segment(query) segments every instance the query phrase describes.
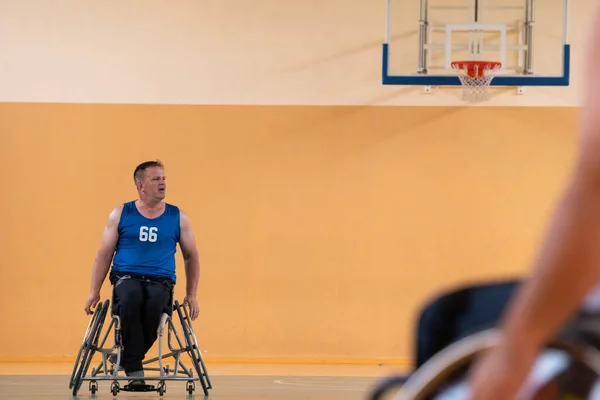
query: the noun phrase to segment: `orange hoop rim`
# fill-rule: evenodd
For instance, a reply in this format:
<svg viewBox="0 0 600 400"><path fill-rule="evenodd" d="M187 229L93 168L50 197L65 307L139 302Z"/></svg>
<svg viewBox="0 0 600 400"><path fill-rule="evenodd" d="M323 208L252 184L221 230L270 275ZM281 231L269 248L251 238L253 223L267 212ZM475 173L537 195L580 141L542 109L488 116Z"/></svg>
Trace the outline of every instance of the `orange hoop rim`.
<svg viewBox="0 0 600 400"><path fill-rule="evenodd" d="M453 69L466 69L468 76L473 77L479 77L483 76L485 70L493 70L501 67L503 63L495 61L469 60L463 61L452 61L451 65Z"/></svg>

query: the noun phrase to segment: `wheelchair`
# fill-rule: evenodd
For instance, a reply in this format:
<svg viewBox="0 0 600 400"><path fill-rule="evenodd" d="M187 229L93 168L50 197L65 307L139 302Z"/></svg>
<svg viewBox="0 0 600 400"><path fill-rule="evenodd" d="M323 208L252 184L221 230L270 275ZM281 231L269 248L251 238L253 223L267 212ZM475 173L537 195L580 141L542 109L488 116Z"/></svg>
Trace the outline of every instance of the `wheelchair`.
<svg viewBox="0 0 600 400"><path fill-rule="evenodd" d="M143 361L144 371L154 371L159 373L141 378L145 381L155 381L158 385L127 385L121 386L120 381L136 379L119 373L124 369L119 367L123 348L121 337L121 322L119 316L110 312L110 302L107 298L104 302L99 302L90 319L74 365L69 384L73 396L77 395L84 382L89 382L89 390L93 396L99 389L98 382L106 381L110 383L110 391L114 397L121 391L138 392L157 392L161 397L167 392L166 381L177 381L186 382L186 390L191 396L196 388L196 382L200 382L204 395L208 397L208 392L212 387L204 362L191 322L186 304L180 304L176 299L172 304L172 315L163 312L158 330L158 356L154 358ZM191 358L192 368L187 368L180 356L187 355ZM173 315L181 322L181 335L175 327ZM100 355L99 363L89 371L95 355ZM165 330L167 335L168 354L163 353ZM112 345L106 343L111 331L114 341ZM165 361L169 358L173 359L174 366L165 365ZM107 328L103 331L103 327L107 323L106 318L109 312L111 316ZM112 364L111 357L116 357L116 361ZM158 367L150 365L158 363Z"/></svg>
<svg viewBox="0 0 600 400"><path fill-rule="evenodd" d="M498 334L496 326L519 281L513 280L469 286L451 290L430 301L418 314L415 344L415 369L406 376L392 376L381 379L369 393L369 400L380 400L396 393L395 400L469 400L469 390L466 379L469 369L480 354L498 344ZM522 390L520 399L527 400L539 399L550 400L566 398L577 400L600 398L600 315L581 312L576 315L564 326L562 331L541 351Z"/></svg>

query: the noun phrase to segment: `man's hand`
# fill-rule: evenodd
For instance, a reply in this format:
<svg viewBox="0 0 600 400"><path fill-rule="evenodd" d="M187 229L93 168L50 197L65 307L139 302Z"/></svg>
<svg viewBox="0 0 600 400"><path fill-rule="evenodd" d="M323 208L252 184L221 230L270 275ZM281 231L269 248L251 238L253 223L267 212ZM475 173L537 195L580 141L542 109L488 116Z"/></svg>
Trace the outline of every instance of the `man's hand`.
<svg viewBox="0 0 600 400"><path fill-rule="evenodd" d="M92 308L96 307L100 299L100 297L99 293L93 292L91 292L86 301L85 308L85 310L86 314L90 315L93 313Z"/></svg>
<svg viewBox="0 0 600 400"><path fill-rule="evenodd" d="M198 317L199 313L199 307L195 296L191 296L189 295L184 298L184 304L186 304L190 310L190 316L192 320L194 320Z"/></svg>
<svg viewBox="0 0 600 400"><path fill-rule="evenodd" d="M469 378L470 392L469 400L482 400L515 399L525 385L530 370L534 363L536 358L536 354L533 349L529 350L522 348L517 351L516 348L510 349L506 346L501 345L491 349L486 352L476 361L471 370Z"/></svg>

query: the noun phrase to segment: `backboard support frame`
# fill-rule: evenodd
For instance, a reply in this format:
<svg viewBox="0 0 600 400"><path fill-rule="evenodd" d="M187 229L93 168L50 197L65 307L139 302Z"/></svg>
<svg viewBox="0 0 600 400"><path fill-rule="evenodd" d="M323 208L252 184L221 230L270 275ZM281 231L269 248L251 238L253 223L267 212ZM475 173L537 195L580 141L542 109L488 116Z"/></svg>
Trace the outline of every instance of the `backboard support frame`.
<svg viewBox="0 0 600 400"><path fill-rule="evenodd" d="M419 35L419 46L420 46L418 71L414 74L404 75L390 75L389 68L390 52L389 48L390 38L390 16L391 0L387 0L385 40L382 47L382 85L401 85L434 87L449 86L461 86L460 79L455 75L426 74L424 50L426 45L426 32L423 25L427 23L423 17L427 18L427 0L421 0L421 15ZM563 0L563 22L562 75L552 76L529 74L503 75L502 73L494 78L489 86L508 86L512 87L539 86L570 86L570 45L568 41L568 30L569 0ZM533 4L532 0L527 0L526 5L527 21L525 21L525 35L529 44L529 51L525 51L525 72L531 68L532 50ZM468 30L478 25L478 21L471 24L447 25L446 29ZM489 28L506 32L506 26L482 26L485 30ZM450 50L446 42L446 63L447 65ZM445 37L449 38L450 34Z"/></svg>

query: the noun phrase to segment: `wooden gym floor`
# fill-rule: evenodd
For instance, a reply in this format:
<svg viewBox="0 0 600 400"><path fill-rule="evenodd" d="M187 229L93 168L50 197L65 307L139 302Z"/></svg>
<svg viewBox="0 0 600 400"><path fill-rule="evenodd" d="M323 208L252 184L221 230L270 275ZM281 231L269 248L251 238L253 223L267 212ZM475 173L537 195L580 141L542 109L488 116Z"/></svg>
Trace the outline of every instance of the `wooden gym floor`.
<svg viewBox="0 0 600 400"><path fill-rule="evenodd" d="M345 364L341 365L321 364L247 364L207 363L207 371L213 387L208 398L212 400L339 400L365 400L372 387L381 377L407 373L407 368L396 365L359 365ZM0 398L9 400L40 399L52 400L77 399L113 399L108 382L99 382L99 391L93 397L88 388L88 382L84 382L77 396L72 396L68 386L73 363L42 363L0 362ZM185 389L185 382L167 382L167 392L162 399L205 399L200 384L196 382L196 390L193 395L188 395ZM160 399L157 392L142 393L120 392L116 399Z"/></svg>

